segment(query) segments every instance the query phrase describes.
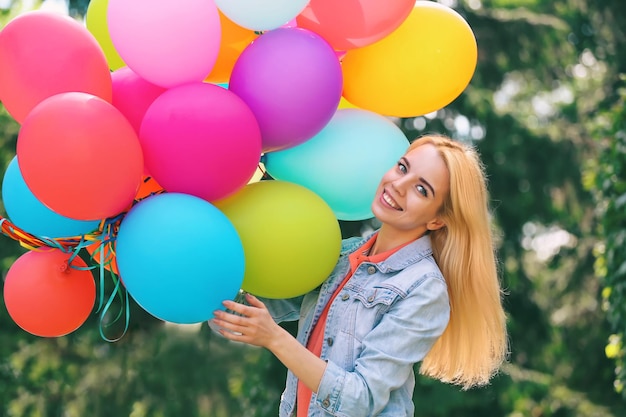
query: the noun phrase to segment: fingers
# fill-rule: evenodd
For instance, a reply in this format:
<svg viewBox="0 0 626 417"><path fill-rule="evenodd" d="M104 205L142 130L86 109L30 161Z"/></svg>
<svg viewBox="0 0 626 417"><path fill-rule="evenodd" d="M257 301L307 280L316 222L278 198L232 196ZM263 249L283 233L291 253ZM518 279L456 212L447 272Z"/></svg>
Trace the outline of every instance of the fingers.
<svg viewBox="0 0 626 417"><path fill-rule="evenodd" d="M245 293L246 300L250 306L253 306L259 308L265 308L265 307L264 303L259 300L258 298L253 295L249 293Z"/></svg>
<svg viewBox="0 0 626 417"><path fill-rule="evenodd" d="M236 315L226 313L222 311L215 311L214 314L213 322L219 327L227 330L231 332L242 334L246 328L244 321L244 318Z"/></svg>

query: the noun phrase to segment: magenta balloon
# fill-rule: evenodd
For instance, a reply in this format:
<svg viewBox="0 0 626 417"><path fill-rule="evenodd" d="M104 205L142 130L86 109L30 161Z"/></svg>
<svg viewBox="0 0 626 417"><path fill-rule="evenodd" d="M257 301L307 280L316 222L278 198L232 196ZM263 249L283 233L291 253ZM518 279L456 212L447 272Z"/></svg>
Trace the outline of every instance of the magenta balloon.
<svg viewBox="0 0 626 417"><path fill-rule="evenodd" d="M139 135L140 128L143 118L148 108L157 97L166 90L166 88L158 86L147 81L138 75L128 67L124 67L115 71L111 74L113 91L113 96L112 103L128 120Z"/></svg>
<svg viewBox="0 0 626 417"><path fill-rule="evenodd" d="M246 102L254 112L261 128L263 148L266 152L289 148L304 142L313 137L329 122L337 109L342 93L343 77L339 61L335 52L329 44L318 35L308 30L297 28L280 28L265 33L244 49L234 66L228 87Z"/></svg>
<svg viewBox="0 0 626 417"><path fill-rule="evenodd" d="M147 110L140 131L140 138L147 170L166 191L190 194L211 201L220 199L236 191L247 183L255 172L261 157L261 135L259 126L252 112L242 99L226 89L209 83L192 83L169 89L158 97Z"/></svg>
<svg viewBox="0 0 626 417"><path fill-rule="evenodd" d="M187 0L183 2L144 0L109 0L107 11L107 21L112 42L119 55L127 65L143 78L155 84L169 88L189 82L202 81L211 71L216 62L220 46L221 34L221 26L218 11L214 1L198 0Z"/></svg>
<svg viewBox="0 0 626 417"><path fill-rule="evenodd" d="M110 102L112 94L112 83L108 64L104 54L95 38L84 26L69 17L50 12L32 11L13 18L0 32L0 99L9 113L17 122L22 123L30 111L39 103L45 99L59 93L72 92L83 92L92 94Z"/></svg>

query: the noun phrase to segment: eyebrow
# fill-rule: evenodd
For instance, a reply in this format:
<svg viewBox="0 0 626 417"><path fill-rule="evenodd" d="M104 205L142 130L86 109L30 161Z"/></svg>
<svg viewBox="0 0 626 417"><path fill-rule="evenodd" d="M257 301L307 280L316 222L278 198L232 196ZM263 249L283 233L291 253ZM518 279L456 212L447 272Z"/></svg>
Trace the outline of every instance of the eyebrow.
<svg viewBox="0 0 626 417"><path fill-rule="evenodd" d="M431 190L433 197L435 197L435 191L431 184L422 177L419 177L419 180L422 182ZM404 157L402 157L401 160L410 170L410 166L411 168L409 161Z"/></svg>

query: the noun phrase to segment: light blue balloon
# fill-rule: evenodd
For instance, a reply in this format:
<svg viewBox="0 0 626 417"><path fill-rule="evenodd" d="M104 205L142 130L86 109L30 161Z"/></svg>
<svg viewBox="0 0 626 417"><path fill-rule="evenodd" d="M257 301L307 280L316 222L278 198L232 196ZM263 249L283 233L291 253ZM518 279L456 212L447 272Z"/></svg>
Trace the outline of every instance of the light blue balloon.
<svg viewBox="0 0 626 417"><path fill-rule="evenodd" d="M28 233L39 237L58 238L81 236L97 229L100 221L88 221L72 219L61 215L50 209L37 199L27 186L21 173L16 155L11 161L5 172L2 184L2 198L8 218L14 225Z"/></svg>
<svg viewBox="0 0 626 417"><path fill-rule="evenodd" d="M134 206L121 221L116 240L116 259L121 278L128 292L143 309L157 318L171 322L185 324L204 322L213 317L214 310L223 309L221 302L235 297L241 287L244 274L244 255L242 242L230 220L212 204L195 196L179 193L165 193L148 197Z"/></svg>
<svg viewBox="0 0 626 417"><path fill-rule="evenodd" d="M261 31L271 30L290 23L298 15L302 12L309 2L308 0L215 0L215 3L218 8L225 16L238 25L252 30Z"/></svg>
<svg viewBox="0 0 626 417"><path fill-rule="evenodd" d="M266 170L273 178L291 182L307 187L321 197L331 208L338 219L351 221L372 218L371 205L382 176L395 165L408 148L409 141L399 127L387 118L371 111L359 109L339 109L331 120L316 136L301 144L291 148L265 154L264 161Z"/></svg>

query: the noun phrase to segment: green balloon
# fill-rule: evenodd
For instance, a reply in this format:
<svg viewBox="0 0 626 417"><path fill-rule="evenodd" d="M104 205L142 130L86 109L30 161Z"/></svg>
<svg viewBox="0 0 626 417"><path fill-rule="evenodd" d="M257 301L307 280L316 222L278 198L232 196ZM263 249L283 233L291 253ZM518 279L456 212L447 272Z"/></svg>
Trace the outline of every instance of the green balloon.
<svg viewBox="0 0 626 417"><path fill-rule="evenodd" d="M337 220L329 206L317 194L302 186L286 181L269 180L249 184L227 198L214 203L233 224L240 237L244 248L245 262L245 270L242 289L255 295L267 298L289 298L305 294L320 285L332 271L338 259L341 247L341 231Z"/></svg>

